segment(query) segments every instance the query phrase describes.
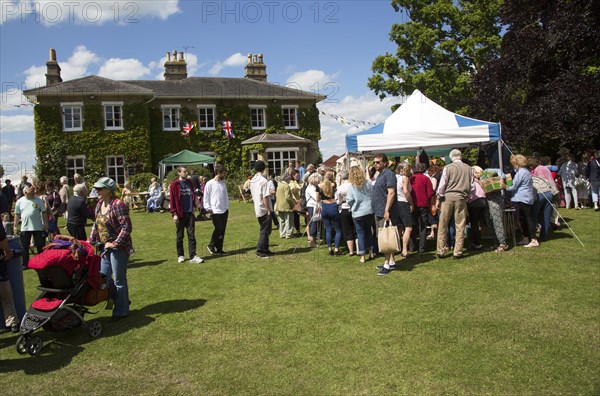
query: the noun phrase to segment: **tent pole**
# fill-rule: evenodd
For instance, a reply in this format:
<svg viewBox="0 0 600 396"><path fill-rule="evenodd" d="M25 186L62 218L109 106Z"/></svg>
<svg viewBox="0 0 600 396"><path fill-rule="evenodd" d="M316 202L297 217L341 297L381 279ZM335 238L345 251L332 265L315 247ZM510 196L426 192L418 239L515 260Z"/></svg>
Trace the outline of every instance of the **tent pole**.
<svg viewBox="0 0 600 396"><path fill-rule="evenodd" d="M504 172L503 167L502 145L502 140L501 135L502 137L501 130L501 125L499 122L500 136L500 140L498 140L498 147L499 163L499 167L502 172Z"/></svg>

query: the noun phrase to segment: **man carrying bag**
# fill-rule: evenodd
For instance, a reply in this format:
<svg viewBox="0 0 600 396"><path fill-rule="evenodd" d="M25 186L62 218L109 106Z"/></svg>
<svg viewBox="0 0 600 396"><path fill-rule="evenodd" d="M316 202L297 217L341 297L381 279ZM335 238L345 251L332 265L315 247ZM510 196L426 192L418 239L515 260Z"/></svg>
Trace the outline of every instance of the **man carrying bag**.
<svg viewBox="0 0 600 396"><path fill-rule="evenodd" d="M382 266L376 267L380 270L377 275L386 275L395 269L395 265L394 252L400 250L398 247L392 251L393 246L389 246L385 251L382 247L382 242L387 243L382 239L382 235L386 235L386 240L390 241L394 237L387 237L390 230L384 230L387 228L393 228L396 230L395 237L399 240L397 229L399 213L398 205L396 197L396 187L397 181L394 173L387 168L388 160L386 154L376 154L374 158L374 165L379 174L373 186L372 195L372 203L373 211L376 217L377 226L379 230L378 237L379 251L384 253L385 260ZM391 227L385 227L386 223L391 223ZM396 241L397 246L400 241Z"/></svg>

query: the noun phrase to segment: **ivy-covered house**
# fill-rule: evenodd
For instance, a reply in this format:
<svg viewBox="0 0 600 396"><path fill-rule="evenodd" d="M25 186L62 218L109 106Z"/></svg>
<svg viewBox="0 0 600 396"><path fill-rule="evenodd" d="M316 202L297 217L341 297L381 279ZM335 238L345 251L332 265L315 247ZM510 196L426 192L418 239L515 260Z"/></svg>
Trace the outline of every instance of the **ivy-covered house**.
<svg viewBox="0 0 600 396"><path fill-rule="evenodd" d="M266 66L261 55L249 55L244 78L187 77L187 66L182 53L168 53L163 80L141 80L119 81L96 76L90 76L63 82L55 51L50 49L50 59L47 63L46 86L23 91L27 98L34 103L35 137L38 176L56 178L66 174L71 180L74 173L80 173L92 179L101 175L109 175L122 185L128 175L141 172L156 172L158 161L184 149L216 156L217 162L224 164L229 171L250 168L252 162L261 159L268 163L271 172L278 173L287 167L288 160L298 160L305 163L316 162L319 155L318 142L320 135L319 111L316 106L325 96L267 82ZM244 141L263 134L283 134L287 139L273 139L242 145ZM195 126L188 136L183 132L183 126ZM229 121L233 137L223 126L223 121ZM290 144L289 135L298 137L299 144Z"/></svg>

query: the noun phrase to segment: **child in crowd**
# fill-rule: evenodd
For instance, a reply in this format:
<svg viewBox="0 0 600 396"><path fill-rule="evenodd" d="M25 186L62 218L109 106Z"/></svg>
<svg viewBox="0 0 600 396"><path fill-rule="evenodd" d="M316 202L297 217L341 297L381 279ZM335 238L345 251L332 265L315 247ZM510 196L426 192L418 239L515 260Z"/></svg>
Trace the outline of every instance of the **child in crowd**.
<svg viewBox="0 0 600 396"><path fill-rule="evenodd" d="M4 228L6 235L14 235L14 224L11 220L10 214L8 213L3 213L1 217L2 225Z"/></svg>

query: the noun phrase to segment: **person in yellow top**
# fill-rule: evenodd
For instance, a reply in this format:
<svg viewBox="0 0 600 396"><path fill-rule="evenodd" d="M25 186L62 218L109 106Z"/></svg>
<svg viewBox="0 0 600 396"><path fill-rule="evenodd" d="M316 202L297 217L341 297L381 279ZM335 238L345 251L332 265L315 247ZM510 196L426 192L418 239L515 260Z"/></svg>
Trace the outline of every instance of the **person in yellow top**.
<svg viewBox="0 0 600 396"><path fill-rule="evenodd" d="M293 233L293 210L295 202L296 202L292 194L289 183L291 180L291 175L288 173L284 173L281 182L279 182L276 192L275 210L279 218L279 227L280 237L290 239Z"/></svg>
<svg viewBox="0 0 600 396"><path fill-rule="evenodd" d="M294 169L292 173L292 178L288 184L291 190L295 203L300 200L302 188L304 183L302 181L300 172L298 169ZM294 211L293 214L293 220L294 228L297 234L300 234L300 219L301 213ZM303 216L306 224L306 218L304 214Z"/></svg>

